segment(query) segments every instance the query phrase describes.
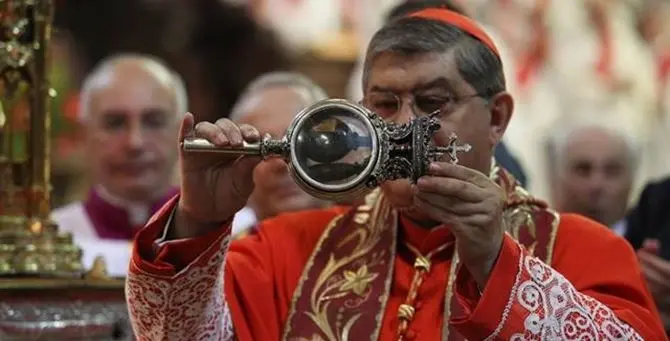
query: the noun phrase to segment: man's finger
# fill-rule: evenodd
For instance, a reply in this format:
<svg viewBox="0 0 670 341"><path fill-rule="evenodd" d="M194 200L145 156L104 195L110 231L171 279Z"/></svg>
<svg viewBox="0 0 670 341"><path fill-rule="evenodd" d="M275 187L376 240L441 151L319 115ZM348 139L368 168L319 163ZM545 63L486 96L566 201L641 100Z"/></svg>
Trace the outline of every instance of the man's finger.
<svg viewBox="0 0 670 341"><path fill-rule="evenodd" d="M431 203L436 207L454 214L464 216L485 212L485 207L483 202L468 202L464 201L459 198L447 197L441 194L420 191L415 195L423 200Z"/></svg>
<svg viewBox="0 0 670 341"><path fill-rule="evenodd" d="M225 118L223 118L216 121L215 125L221 129L230 143L231 146L241 146L243 142L242 134L237 124L230 120Z"/></svg>
<svg viewBox="0 0 670 341"><path fill-rule="evenodd" d="M645 252L638 252L638 257L643 264L650 267L663 276L668 279L668 282L670 282L670 262L653 254Z"/></svg>
<svg viewBox="0 0 670 341"><path fill-rule="evenodd" d="M420 197L414 195L413 202L415 207L419 208L422 212L426 214L432 219L437 222L448 224L455 224L454 216L449 214L443 210L436 206L430 201Z"/></svg>
<svg viewBox="0 0 670 341"><path fill-rule="evenodd" d="M654 267L650 266L648 262L640 258L640 262L643 274L649 288L652 292L655 297L659 296L664 296L670 293L670 282L668 279L668 277L656 270Z"/></svg>
<svg viewBox="0 0 670 341"><path fill-rule="evenodd" d="M462 220L463 223L469 226L487 226L491 224L492 222L492 218L490 214L482 213L478 213L480 214L475 214L464 217Z"/></svg>
<svg viewBox="0 0 670 341"><path fill-rule="evenodd" d="M239 127L243 139L248 142L255 142L260 140L261 139L261 135L259 131L254 127L250 125L246 124L240 124Z"/></svg>
<svg viewBox="0 0 670 341"><path fill-rule="evenodd" d="M423 176L417 180L417 189L421 192L435 194L439 194L446 197L455 197L463 201L475 203L474 202L482 202L486 197L486 191L480 187L470 182L459 179L439 176Z"/></svg>
<svg viewBox="0 0 670 341"><path fill-rule="evenodd" d="M185 137L189 136L193 134L194 126L194 116L189 112L187 112L184 116L181 122L181 123L178 136L178 140L180 143L184 141Z"/></svg>
<svg viewBox="0 0 670 341"><path fill-rule="evenodd" d="M647 285L652 295L656 299L660 298L668 289L665 283L663 283L663 278L656 272L652 270L647 268L642 270Z"/></svg>
<svg viewBox="0 0 670 341"><path fill-rule="evenodd" d="M453 178L468 182L473 183L481 187L486 187L489 185L490 179L482 173L478 171L461 165L444 162L434 162L429 165L428 174L437 176Z"/></svg>
<svg viewBox="0 0 670 341"><path fill-rule="evenodd" d="M230 141L222 129L218 126L212 123L203 121L195 125L194 132L197 137L203 138L216 145L220 147L229 145Z"/></svg>

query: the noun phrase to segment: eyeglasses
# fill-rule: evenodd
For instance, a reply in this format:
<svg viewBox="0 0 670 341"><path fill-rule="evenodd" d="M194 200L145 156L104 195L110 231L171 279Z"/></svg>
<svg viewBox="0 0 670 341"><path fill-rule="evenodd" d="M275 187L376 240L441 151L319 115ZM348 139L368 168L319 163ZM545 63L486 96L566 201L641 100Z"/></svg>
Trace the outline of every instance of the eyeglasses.
<svg viewBox="0 0 670 341"><path fill-rule="evenodd" d="M457 97L452 95L413 95L409 101L410 107L415 116L424 115L435 115L453 112L456 108L458 104L475 97L485 97L481 94L475 94ZM403 104L403 100L399 95L389 92L374 92L366 95L361 104L383 118L389 118L397 114L401 109Z"/></svg>

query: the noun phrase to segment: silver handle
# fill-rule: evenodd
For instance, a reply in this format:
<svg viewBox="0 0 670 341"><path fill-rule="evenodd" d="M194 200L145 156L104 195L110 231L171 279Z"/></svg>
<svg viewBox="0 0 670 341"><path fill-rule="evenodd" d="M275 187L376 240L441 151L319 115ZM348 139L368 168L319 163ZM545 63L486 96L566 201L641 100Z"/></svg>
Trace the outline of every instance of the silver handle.
<svg viewBox="0 0 670 341"><path fill-rule="evenodd" d="M181 144L182 149L187 152L198 152L217 153L237 155L261 155L261 143L263 142L253 143L243 142L242 146L225 146L221 147L217 146L205 139L201 138L186 138Z"/></svg>

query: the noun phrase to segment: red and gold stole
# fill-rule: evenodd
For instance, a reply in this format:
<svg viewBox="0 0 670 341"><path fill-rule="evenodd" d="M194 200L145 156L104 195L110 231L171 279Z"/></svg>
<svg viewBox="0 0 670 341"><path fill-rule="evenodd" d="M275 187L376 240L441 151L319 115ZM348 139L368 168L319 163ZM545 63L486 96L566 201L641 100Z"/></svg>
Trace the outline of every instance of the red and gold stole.
<svg viewBox="0 0 670 341"><path fill-rule="evenodd" d="M366 197L365 202L333 220L324 232L307 263L293 297L283 336L285 341L305 341L320 340L329 341L353 339L361 335L370 336L371 341L378 338L391 286L398 235L398 215L381 193L378 189ZM548 209L545 203L531 197L510 174L501 168L494 167L491 176L506 192L508 198L504 215L508 228L508 233L528 249L535 256L550 264L559 219L558 214ZM446 289L443 341L462 340L461 336L448 333L448 318L455 305L450 301L454 280L450 278ZM449 276L453 277L459 262L454 258Z"/></svg>

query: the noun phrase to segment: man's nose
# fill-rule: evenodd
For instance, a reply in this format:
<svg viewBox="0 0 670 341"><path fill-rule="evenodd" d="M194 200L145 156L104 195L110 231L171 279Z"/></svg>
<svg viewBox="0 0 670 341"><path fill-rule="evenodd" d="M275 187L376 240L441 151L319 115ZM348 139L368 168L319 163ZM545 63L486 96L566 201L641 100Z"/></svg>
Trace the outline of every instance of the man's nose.
<svg viewBox="0 0 670 341"><path fill-rule="evenodd" d="M593 171L590 175L588 183L588 187L592 195L601 195L604 191L608 185L606 177L604 173L600 171Z"/></svg>
<svg viewBox="0 0 670 341"><path fill-rule="evenodd" d="M416 115L412 109L412 106L407 102L409 101L403 101L403 102L400 107L394 118L394 123L401 124L407 123L414 119Z"/></svg>
<svg viewBox="0 0 670 341"><path fill-rule="evenodd" d="M145 143L145 137L141 127L137 125L134 125L129 128L127 135L127 139L126 143L129 149L133 150L137 150L142 149Z"/></svg>

